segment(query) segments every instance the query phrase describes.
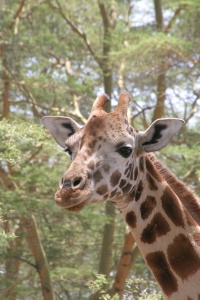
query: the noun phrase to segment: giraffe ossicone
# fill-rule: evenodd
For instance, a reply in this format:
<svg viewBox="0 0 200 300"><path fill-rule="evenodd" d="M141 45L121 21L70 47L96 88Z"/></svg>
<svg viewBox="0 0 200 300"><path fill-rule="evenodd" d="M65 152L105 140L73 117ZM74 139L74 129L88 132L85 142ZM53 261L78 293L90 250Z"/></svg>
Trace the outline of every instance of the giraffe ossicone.
<svg viewBox="0 0 200 300"><path fill-rule="evenodd" d="M128 93L122 93L119 98L118 105L114 111L107 113L104 108L109 99L105 94L98 96L94 103L87 123L82 127L69 117L45 117L41 120L59 145L65 149L72 156L72 163L62 178L55 199L58 205L69 210L76 211L80 210L88 203L111 200L125 219L144 258L167 299L183 300L190 299L195 300L200 299L200 227L176 194L171 188L160 172L156 168L148 153L158 151L168 144L184 123L182 119L168 118L158 119L145 131L138 131L131 127L127 118L127 110L130 99Z"/></svg>

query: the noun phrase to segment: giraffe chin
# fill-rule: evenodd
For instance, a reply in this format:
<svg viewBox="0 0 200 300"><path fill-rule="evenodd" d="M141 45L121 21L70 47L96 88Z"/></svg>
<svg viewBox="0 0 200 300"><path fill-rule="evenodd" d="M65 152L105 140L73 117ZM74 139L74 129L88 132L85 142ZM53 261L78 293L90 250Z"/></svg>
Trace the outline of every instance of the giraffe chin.
<svg viewBox="0 0 200 300"><path fill-rule="evenodd" d="M66 208L67 210L75 212L82 210L82 208L87 204L83 202L79 204L69 208Z"/></svg>
<svg viewBox="0 0 200 300"><path fill-rule="evenodd" d="M67 189L60 189L56 192L55 197L56 204L70 211L79 211L86 205L88 197L90 193L89 193L86 191L80 193L80 191L74 191L71 188Z"/></svg>

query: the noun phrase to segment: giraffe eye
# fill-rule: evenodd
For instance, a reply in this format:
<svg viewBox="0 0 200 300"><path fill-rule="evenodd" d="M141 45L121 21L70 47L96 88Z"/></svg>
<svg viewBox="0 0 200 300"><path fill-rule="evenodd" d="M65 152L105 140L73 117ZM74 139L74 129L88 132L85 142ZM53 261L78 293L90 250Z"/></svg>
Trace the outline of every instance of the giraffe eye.
<svg viewBox="0 0 200 300"><path fill-rule="evenodd" d="M118 153L125 158L128 158L131 154L133 150L131 147L122 147L116 151L118 152Z"/></svg>
<svg viewBox="0 0 200 300"><path fill-rule="evenodd" d="M71 157L72 153L72 152L67 146L64 150L64 152L67 152Z"/></svg>

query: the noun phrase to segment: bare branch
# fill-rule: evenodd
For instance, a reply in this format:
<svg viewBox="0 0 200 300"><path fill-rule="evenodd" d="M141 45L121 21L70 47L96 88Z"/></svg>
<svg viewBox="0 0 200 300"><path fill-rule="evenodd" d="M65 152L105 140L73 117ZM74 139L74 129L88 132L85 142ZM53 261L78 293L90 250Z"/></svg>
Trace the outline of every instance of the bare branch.
<svg viewBox="0 0 200 300"><path fill-rule="evenodd" d="M73 97L74 107L74 114L78 117L79 117L80 120L85 124L87 122L86 118L82 115L80 111L78 101L83 97L77 97L74 93Z"/></svg>
<svg viewBox="0 0 200 300"><path fill-rule="evenodd" d="M99 56L97 56L95 52L93 50L91 46L90 42L87 37L85 33L72 22L71 19L64 14L62 7L59 2L60 1L56 0L56 2L58 6L60 15L61 15L66 22L76 34L78 34L83 40L86 46L90 53L94 58L96 61L100 66L102 65L102 61Z"/></svg>
<svg viewBox="0 0 200 300"><path fill-rule="evenodd" d="M98 4L102 18L103 22L104 28L106 28L110 27L111 24L110 23L106 10L105 6L101 0L98 0Z"/></svg>
<svg viewBox="0 0 200 300"><path fill-rule="evenodd" d="M165 29L165 32L170 32L171 29L173 25L174 24L177 17L181 12L183 10L187 8L187 5L183 5L181 6L177 9L176 10L173 16L169 22Z"/></svg>
<svg viewBox="0 0 200 300"><path fill-rule="evenodd" d="M125 23L128 27L129 25L130 19L129 21L130 17L133 7L133 5L131 0L129 0L129 3L127 4L127 8L125 16Z"/></svg>
<svg viewBox="0 0 200 300"><path fill-rule="evenodd" d="M4 290L3 294L0 296L0 300L6 299L7 296L9 292L15 288L16 286L20 284L31 276L32 272L32 269L29 273L28 271L28 274L23 277L22 278L18 280L14 283Z"/></svg>
<svg viewBox="0 0 200 300"><path fill-rule="evenodd" d="M185 123L187 123L194 115L197 111L197 108L198 100L200 100L200 99L199 95L197 95L195 100L193 101L192 105L192 109L190 115L186 118L185 119Z"/></svg>
<svg viewBox="0 0 200 300"><path fill-rule="evenodd" d="M13 15L13 20L11 22L8 27L9 29L13 29L14 26L16 21L19 17L20 13L21 13L24 6L26 0L22 0L19 6L19 7L16 12L14 16Z"/></svg>
<svg viewBox="0 0 200 300"><path fill-rule="evenodd" d="M37 268L36 264L34 264L23 258L22 257L14 256L14 258L26 263L27 264L35 268L36 270Z"/></svg>

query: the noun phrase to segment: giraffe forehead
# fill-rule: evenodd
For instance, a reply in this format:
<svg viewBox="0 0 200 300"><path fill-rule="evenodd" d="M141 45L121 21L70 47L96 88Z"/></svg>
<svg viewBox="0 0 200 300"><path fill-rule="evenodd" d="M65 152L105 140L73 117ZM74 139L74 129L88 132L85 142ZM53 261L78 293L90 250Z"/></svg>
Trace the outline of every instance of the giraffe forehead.
<svg viewBox="0 0 200 300"><path fill-rule="evenodd" d="M96 134L102 134L107 135L110 133L117 135L120 133L125 132L126 132L126 128L125 123L124 121L123 123L119 115L113 112L109 113L92 114L91 116L90 116L88 121L85 126L85 132L92 133L94 134L94 130Z"/></svg>
<svg viewBox="0 0 200 300"><path fill-rule="evenodd" d="M67 141L67 145L72 146L77 143L80 143L80 149L85 145L91 149L98 145L102 145L105 143L111 144L114 146L123 145L124 143L128 143L133 144L133 140L132 136L128 133L126 123L121 122L120 117L112 112L108 113L103 112L98 114L93 114L89 117L88 121L85 125L80 131L69 137Z"/></svg>

